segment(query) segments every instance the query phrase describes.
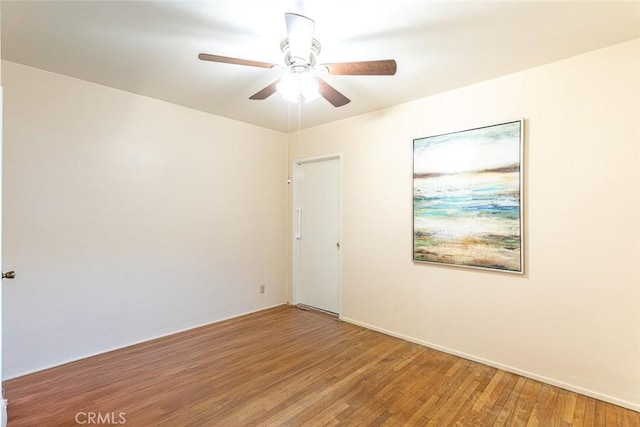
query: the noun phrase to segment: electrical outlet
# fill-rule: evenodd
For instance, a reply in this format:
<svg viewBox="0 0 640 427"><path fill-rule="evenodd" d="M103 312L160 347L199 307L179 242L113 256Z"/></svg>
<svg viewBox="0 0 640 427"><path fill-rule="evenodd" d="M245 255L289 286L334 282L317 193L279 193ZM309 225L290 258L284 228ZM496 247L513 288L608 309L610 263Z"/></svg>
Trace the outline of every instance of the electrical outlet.
<svg viewBox="0 0 640 427"><path fill-rule="evenodd" d="M260 294L264 294L265 292L265 285L260 285Z"/></svg>

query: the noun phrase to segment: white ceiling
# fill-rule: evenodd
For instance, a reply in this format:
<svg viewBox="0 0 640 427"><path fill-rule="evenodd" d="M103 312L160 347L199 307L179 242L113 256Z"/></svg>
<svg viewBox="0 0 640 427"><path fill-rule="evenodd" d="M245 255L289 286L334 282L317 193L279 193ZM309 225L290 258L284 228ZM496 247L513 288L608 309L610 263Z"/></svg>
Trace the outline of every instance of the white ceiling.
<svg viewBox="0 0 640 427"><path fill-rule="evenodd" d="M296 12L316 20L315 36L323 45L318 61L323 63L395 58L398 64L396 76L328 76L324 79L353 101L337 109L321 98L302 106L302 127L309 127L383 108L640 37L640 1L535 1L352 1L348 0L300 1L255 0L247 1L5 1L1 2L2 59L82 79L249 123L286 132L289 128L289 104L277 94L263 101L248 100L250 96L279 77L278 70L199 61L197 55L201 52L281 64L283 60L278 44L286 35L284 12Z"/></svg>

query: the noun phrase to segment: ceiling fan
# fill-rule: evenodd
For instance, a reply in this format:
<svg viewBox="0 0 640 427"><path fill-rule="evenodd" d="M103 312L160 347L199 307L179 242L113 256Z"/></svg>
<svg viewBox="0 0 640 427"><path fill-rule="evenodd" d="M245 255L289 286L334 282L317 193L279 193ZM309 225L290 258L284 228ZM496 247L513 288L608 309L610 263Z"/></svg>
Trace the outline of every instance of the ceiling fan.
<svg viewBox="0 0 640 427"><path fill-rule="evenodd" d="M294 84L297 98L301 95L308 99L314 92L323 97L334 106L338 107L348 104L351 100L319 77L326 74L333 75L395 75L397 68L396 62L392 59L339 63L317 64L317 58L321 49L320 43L313 37L315 22L310 18L294 13L285 13L285 18L288 37L281 41L280 48L284 55L285 68L275 64L263 62L202 53L198 54L199 59L206 61L265 68L283 68L286 72L285 76L275 81L253 95L248 99L257 100L264 100L277 91L285 92L286 87Z"/></svg>

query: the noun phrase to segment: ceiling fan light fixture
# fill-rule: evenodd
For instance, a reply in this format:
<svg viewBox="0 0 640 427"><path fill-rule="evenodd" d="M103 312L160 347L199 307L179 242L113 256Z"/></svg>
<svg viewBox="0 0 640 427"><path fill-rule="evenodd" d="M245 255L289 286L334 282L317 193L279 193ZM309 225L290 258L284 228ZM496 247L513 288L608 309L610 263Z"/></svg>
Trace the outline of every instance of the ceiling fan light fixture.
<svg viewBox="0 0 640 427"><path fill-rule="evenodd" d="M357 76L390 76L396 74L397 65L395 60L390 59L367 61L345 62L326 64L317 64L317 58L321 50L321 43L313 37L314 33L315 21L305 16L293 13L285 13L285 20L287 28L287 37L281 41L280 48L284 56L285 67L288 71L287 75L273 82L249 97L252 100L264 100L279 91L287 100L298 103L302 101L307 102L322 97L335 107L342 107L352 101L324 80L321 76L328 75ZM258 61L202 53L198 55L199 60L264 68L281 68L275 64Z"/></svg>
<svg viewBox="0 0 640 427"><path fill-rule="evenodd" d="M301 102L299 101L309 102L316 99L320 96L319 91L318 81L308 73L303 73L291 72L282 78L280 82L277 86L277 91L286 99L291 102Z"/></svg>

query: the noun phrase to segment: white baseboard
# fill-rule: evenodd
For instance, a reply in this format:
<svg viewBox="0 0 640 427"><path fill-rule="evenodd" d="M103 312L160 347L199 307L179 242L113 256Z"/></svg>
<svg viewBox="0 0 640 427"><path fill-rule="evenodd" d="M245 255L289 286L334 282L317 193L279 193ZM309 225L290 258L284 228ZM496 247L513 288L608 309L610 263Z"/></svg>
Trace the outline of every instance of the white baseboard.
<svg viewBox="0 0 640 427"><path fill-rule="evenodd" d="M75 358L68 359L40 367L36 369L25 371L12 375L3 378L2 381L5 381L63 365L114 351L168 336L217 323L247 315L270 309L287 304L286 302L282 302L276 304L249 311L220 318L213 321L210 321L194 325L163 334L128 343L124 345L107 348L93 353L88 353Z"/></svg>
<svg viewBox="0 0 640 427"><path fill-rule="evenodd" d="M1 397L0 402L0 427L6 427L7 425L8 420L7 411L7 400Z"/></svg>
<svg viewBox="0 0 640 427"><path fill-rule="evenodd" d="M603 401L635 411L640 412L640 404L635 403L570 384L540 375L524 370L462 352L408 336L391 331L372 325L345 317L340 316L340 320L359 326L414 343L436 350L487 365L525 377L532 379Z"/></svg>

